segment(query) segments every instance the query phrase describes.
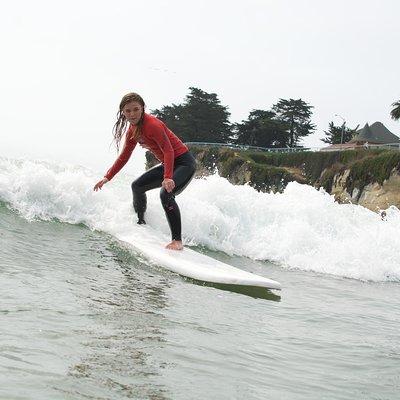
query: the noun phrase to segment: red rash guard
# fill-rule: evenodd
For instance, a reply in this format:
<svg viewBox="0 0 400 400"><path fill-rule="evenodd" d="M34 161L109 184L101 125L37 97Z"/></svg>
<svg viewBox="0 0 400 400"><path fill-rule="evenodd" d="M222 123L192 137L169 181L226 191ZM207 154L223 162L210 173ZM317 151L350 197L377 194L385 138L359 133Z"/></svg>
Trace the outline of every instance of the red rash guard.
<svg viewBox="0 0 400 400"><path fill-rule="evenodd" d="M105 176L109 181L122 169L129 159L137 143L152 152L160 162L164 164L164 178L172 179L174 164L174 159L180 155L188 151L187 146L175 135L167 127L164 123L155 117L145 113L141 130L141 134L138 141L131 139L134 132L134 128L131 124L125 135L125 142L122 150L119 156L112 166L107 172Z"/></svg>

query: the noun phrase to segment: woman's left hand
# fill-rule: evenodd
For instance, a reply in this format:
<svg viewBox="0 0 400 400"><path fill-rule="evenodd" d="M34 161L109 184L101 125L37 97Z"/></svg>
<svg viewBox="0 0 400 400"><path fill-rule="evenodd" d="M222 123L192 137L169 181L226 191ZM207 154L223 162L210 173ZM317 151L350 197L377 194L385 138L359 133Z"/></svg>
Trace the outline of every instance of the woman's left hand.
<svg viewBox="0 0 400 400"><path fill-rule="evenodd" d="M169 193L171 193L175 187L175 183L172 179L166 178L165 178L162 183L162 187Z"/></svg>

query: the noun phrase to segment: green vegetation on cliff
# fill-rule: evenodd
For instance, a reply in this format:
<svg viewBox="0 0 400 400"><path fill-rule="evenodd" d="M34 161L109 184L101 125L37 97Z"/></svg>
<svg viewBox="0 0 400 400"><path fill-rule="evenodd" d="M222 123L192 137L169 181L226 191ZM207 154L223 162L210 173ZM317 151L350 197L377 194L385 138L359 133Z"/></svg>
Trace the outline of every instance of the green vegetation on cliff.
<svg viewBox="0 0 400 400"><path fill-rule="evenodd" d="M382 184L390 175L393 170L400 172L400 151L381 149L367 150L363 149L331 152L318 152L274 153L235 149L223 147L199 146L191 146L191 150L198 162L198 174L202 175L212 173L216 171L223 177L228 179L235 184L249 184L258 190L265 191L271 190L276 191L282 191L290 181L294 181L324 188L327 192L331 192L335 178L346 170L350 171L344 185L349 194L356 188L361 192L366 185L376 182ZM147 152L148 167L154 165L156 160Z"/></svg>
<svg viewBox="0 0 400 400"><path fill-rule="evenodd" d="M362 191L366 185L377 182L382 185L385 180L388 179L393 170L395 170L400 173L400 151L385 151L373 156L367 156L351 164L351 166L349 175L346 181L346 187L349 193L351 193L355 187Z"/></svg>

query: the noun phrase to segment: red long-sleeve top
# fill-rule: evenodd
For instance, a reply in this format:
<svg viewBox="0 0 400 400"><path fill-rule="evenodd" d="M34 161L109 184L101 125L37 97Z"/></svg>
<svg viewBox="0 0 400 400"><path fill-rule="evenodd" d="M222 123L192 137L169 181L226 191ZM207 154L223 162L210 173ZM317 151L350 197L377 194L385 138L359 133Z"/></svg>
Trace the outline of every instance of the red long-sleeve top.
<svg viewBox="0 0 400 400"><path fill-rule="evenodd" d="M104 176L110 181L123 167L129 159L138 142L143 147L151 151L155 156L164 166L164 179L168 178L172 179L174 164L174 159L180 155L188 151L187 147L162 121L151 115L145 113L141 130L141 135L137 141L132 138L136 128L131 124L125 135L125 142L122 151L112 166Z"/></svg>

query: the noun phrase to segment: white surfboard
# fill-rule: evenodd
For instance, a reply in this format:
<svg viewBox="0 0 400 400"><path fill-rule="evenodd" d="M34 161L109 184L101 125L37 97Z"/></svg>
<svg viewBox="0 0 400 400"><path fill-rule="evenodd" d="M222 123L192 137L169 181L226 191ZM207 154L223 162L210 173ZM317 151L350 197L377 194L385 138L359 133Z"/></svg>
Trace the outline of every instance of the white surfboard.
<svg viewBox="0 0 400 400"><path fill-rule="evenodd" d="M270 289L281 289L281 283L249 272L244 271L197 252L186 247L181 251L169 250L165 248L165 238L161 237L147 227L143 227L140 231L134 234L122 235L118 235L118 239L128 243L148 260L162 267L179 274L196 280L213 283L262 287Z"/></svg>

